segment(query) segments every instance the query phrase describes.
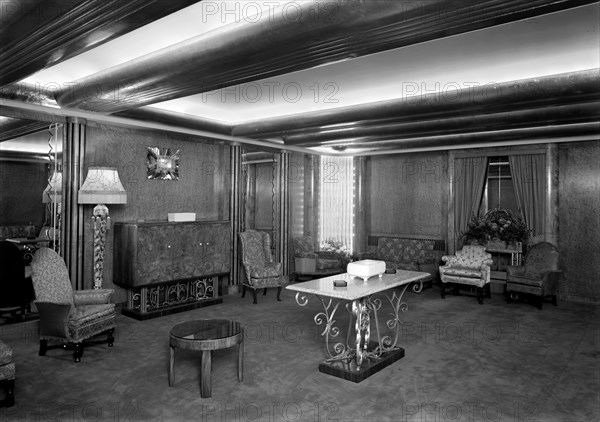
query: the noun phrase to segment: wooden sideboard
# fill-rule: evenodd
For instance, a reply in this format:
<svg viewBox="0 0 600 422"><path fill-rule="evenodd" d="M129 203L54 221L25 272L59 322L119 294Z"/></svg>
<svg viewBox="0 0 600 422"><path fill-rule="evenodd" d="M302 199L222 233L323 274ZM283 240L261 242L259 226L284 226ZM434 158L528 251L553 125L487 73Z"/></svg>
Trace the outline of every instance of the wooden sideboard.
<svg viewBox="0 0 600 422"><path fill-rule="evenodd" d="M127 289L128 293L127 307L123 308L123 314L139 319L145 319L222 302L218 296L219 276L228 275L230 271L231 252L230 221L160 222L119 222L114 224L114 263L113 276L115 284Z"/></svg>

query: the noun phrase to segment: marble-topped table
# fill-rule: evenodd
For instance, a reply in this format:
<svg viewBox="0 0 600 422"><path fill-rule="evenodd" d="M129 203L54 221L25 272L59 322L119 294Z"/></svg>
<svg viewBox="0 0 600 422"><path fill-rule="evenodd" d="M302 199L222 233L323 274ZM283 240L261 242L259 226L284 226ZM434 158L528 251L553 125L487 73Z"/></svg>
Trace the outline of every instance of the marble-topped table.
<svg viewBox="0 0 600 422"><path fill-rule="evenodd" d="M296 292L296 302L301 306L306 306L308 302L308 295L315 295L323 305L324 310L315 315L314 320L317 325L325 325L322 334L325 338L328 357L319 367L319 371L353 381L359 382L404 356L404 350L397 345L401 322L399 313L407 311L407 305L401 300L408 286L429 276L429 273L421 272L397 270L396 274L385 274L364 280L346 273L289 285L285 288ZM341 332L336 324L335 315L340 304L345 302L347 310L351 315L345 344L335 339ZM384 322L384 326L393 331L393 335L381 331L378 314L386 298L392 309L391 318ZM347 287L334 287L334 281L345 280ZM375 325L376 341L371 341L371 325Z"/></svg>

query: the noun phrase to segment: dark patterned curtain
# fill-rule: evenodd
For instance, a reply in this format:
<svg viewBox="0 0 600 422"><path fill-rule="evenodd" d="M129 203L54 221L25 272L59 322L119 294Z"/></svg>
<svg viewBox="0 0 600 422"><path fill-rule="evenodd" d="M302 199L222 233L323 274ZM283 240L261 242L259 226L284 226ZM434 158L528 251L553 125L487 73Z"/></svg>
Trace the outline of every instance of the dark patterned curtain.
<svg viewBox="0 0 600 422"><path fill-rule="evenodd" d="M521 214L529 229L532 230L532 236L539 236L544 234L545 212L545 191L546 187L545 170L545 155L541 154L531 154L529 155L519 155L509 156L510 167L518 206Z"/></svg>
<svg viewBox="0 0 600 422"><path fill-rule="evenodd" d="M456 158L454 161L454 184L455 190L454 194L455 226L455 240L456 250L459 250L462 246L461 236L466 229L468 223L472 216L479 213L487 176L488 164L488 157L470 157L468 158Z"/></svg>

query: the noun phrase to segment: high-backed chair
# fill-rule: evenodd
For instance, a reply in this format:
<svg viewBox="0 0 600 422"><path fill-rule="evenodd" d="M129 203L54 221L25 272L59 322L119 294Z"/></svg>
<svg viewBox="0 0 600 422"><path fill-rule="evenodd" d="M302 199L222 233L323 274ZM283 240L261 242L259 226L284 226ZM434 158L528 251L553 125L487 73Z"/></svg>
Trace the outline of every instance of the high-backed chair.
<svg viewBox="0 0 600 422"><path fill-rule="evenodd" d="M562 273L558 268L559 252L555 246L547 242L541 242L532 246L527 252L524 259L524 266L507 266L506 298L508 303L517 295L523 294L537 298L537 307L541 309L545 298L551 298L554 305L558 305L559 283Z"/></svg>
<svg viewBox="0 0 600 422"><path fill-rule="evenodd" d="M15 365L13 361L13 352L11 348L0 340L0 385L5 391L4 399L0 400L0 407L10 407L14 405L15 368Z"/></svg>
<svg viewBox="0 0 600 422"><path fill-rule="evenodd" d="M25 276L25 265L23 253L15 244L8 241L0 241L0 309L0 314L9 312L15 318L20 310L20 316L23 317L26 313L31 311L31 305L34 295L31 278Z"/></svg>
<svg viewBox="0 0 600 422"><path fill-rule="evenodd" d="M340 257L333 252L317 250L313 239L310 235L294 238L295 273L299 276L321 276L337 274L345 272L345 266Z"/></svg>
<svg viewBox="0 0 600 422"><path fill-rule="evenodd" d="M441 257L445 264L439 268L441 281L441 296L445 299L445 289L447 284L452 284L455 289L455 293L458 293L461 285L472 286L476 287L477 291L477 296L479 304L483 304L484 290L488 297L491 297L490 286L490 267L493 262L490 254L485 251L485 246L479 245L466 245L454 255L445 256Z"/></svg>
<svg viewBox="0 0 600 422"><path fill-rule="evenodd" d="M273 262L271 251L271 240L269 234L265 232L253 230L248 230L239 234L241 245L242 262L245 270L246 279L243 285L242 297L244 297L247 287L253 289L254 303L257 304L257 289L263 289L263 295L266 295L267 288L277 287L277 300L280 301L280 296L282 287L283 279L282 267L281 263Z"/></svg>
<svg viewBox="0 0 600 422"><path fill-rule="evenodd" d="M113 289L94 289L73 291L67 268L62 258L52 249L42 247L36 251L31 264L32 268L32 277L36 300L35 304L40 316L40 343L39 356L45 356L47 349L63 347L75 350L73 355L75 362L79 362L83 353L84 346L101 343L108 343L109 348L113 346L116 313L114 304L110 303L110 298L113 293ZM92 338L103 333L107 333L107 340L93 341ZM48 346L48 340L59 340L61 344Z"/></svg>

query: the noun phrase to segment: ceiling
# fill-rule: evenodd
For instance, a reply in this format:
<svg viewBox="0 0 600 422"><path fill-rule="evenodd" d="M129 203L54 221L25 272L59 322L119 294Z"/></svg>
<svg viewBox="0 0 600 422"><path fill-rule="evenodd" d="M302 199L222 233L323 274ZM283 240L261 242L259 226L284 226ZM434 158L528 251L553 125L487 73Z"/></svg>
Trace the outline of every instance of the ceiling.
<svg viewBox="0 0 600 422"><path fill-rule="evenodd" d="M406 2L394 0L256 1L115 0L0 0L2 8L0 38L1 151L47 151L48 123L70 116L83 117L94 122L169 130L199 135L205 139L326 154L377 154L498 145L599 139L600 130L600 7L598 1L440 1Z"/></svg>

